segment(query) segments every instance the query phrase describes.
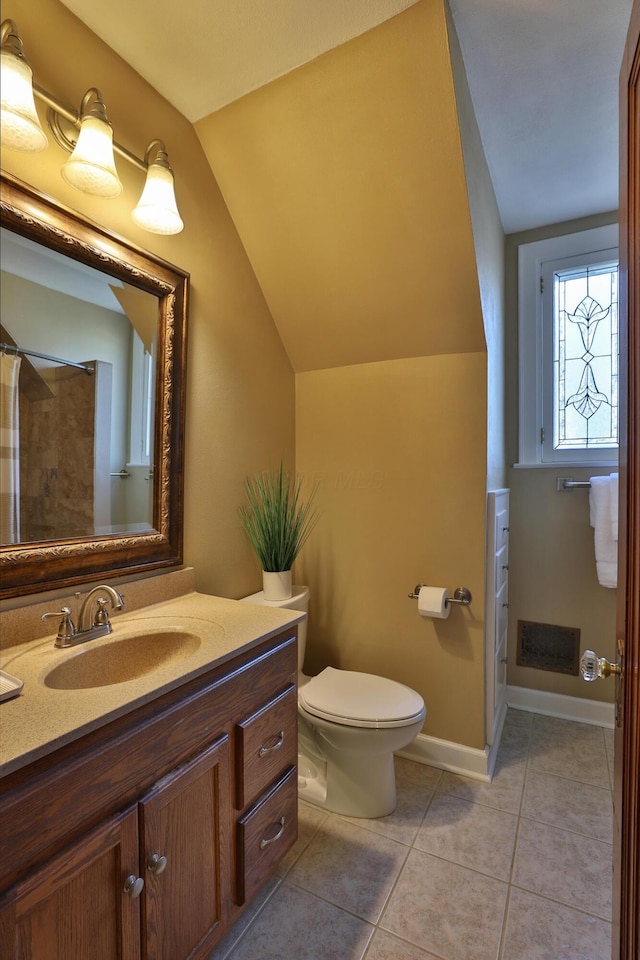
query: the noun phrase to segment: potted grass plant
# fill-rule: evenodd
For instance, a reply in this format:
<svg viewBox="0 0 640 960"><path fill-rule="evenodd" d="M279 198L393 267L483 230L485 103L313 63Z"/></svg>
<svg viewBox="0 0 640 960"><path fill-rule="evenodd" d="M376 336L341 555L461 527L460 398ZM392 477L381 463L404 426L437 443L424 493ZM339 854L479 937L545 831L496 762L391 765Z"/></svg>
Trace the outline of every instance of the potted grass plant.
<svg viewBox="0 0 640 960"><path fill-rule="evenodd" d="M266 600L284 600L292 597L291 567L317 522L318 515L313 505L316 487L305 501L301 494L302 480L286 472L281 461L278 470L266 471L245 480L246 504L240 507L239 513L242 525L254 550L262 565L264 596Z"/></svg>

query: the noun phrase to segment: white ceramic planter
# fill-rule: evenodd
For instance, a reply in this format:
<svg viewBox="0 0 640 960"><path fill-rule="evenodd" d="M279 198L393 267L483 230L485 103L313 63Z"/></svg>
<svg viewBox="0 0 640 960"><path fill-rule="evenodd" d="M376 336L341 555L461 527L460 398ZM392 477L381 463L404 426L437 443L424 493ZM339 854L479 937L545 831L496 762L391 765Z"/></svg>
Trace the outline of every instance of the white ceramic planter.
<svg viewBox="0 0 640 960"><path fill-rule="evenodd" d="M292 577L291 570L288 571L274 572L263 571L263 584L264 600L277 601L290 599L292 595Z"/></svg>

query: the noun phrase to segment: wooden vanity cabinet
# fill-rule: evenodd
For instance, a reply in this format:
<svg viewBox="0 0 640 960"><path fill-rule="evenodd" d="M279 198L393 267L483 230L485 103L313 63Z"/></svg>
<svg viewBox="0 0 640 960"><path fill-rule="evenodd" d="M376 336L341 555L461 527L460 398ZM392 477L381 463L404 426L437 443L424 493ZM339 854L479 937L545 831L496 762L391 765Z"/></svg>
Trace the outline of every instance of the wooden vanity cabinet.
<svg viewBox="0 0 640 960"><path fill-rule="evenodd" d="M226 734L191 761L161 780L139 803L141 851L140 872L146 883L141 897L143 958L166 960L208 955L226 927L229 914L229 856L230 842L228 810L229 784L229 742Z"/></svg>
<svg viewBox="0 0 640 960"><path fill-rule="evenodd" d="M297 838L297 748L296 631L268 640L260 647L119 720L0 783L0 953L4 960L174 960L205 960Z"/></svg>
<svg viewBox="0 0 640 960"><path fill-rule="evenodd" d="M140 960L140 939L139 932L140 900L130 898L123 893L123 882L129 870L138 875L138 834L137 811L134 807L102 824L79 842L70 847L15 887L2 913L4 938L0 942L0 955L8 960L57 960L82 958L96 960Z"/></svg>

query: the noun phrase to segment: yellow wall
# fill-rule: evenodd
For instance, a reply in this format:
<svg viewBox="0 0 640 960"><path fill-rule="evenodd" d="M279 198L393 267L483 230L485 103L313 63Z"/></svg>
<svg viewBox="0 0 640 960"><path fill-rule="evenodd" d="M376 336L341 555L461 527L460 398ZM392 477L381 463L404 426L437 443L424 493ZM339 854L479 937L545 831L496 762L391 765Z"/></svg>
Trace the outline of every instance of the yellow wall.
<svg viewBox="0 0 640 960"><path fill-rule="evenodd" d="M292 464L294 437L294 376L261 291L191 124L56 0L4 0L2 16L16 21L37 81L63 101L78 108L85 90L94 85L101 89L117 139L140 157L153 137L164 138L176 176L176 194L186 230L176 237L162 238L137 229L129 215L143 186L142 174L123 160L117 165L126 190L116 201L91 198L67 186L58 172L67 155L52 139L45 153L32 156L6 150L1 161L4 169L117 233L190 271L191 279L187 393L185 561L195 566L199 590L237 597L258 588L259 570L239 525L236 511L243 498L242 479L283 456Z"/></svg>
<svg viewBox="0 0 640 960"><path fill-rule="evenodd" d="M331 664L385 674L416 687L427 701L427 734L484 747L483 697L484 531L485 487L503 483L501 299L502 267L498 219L456 40L442 0L423 0L392 19L193 126L56 0L3 0L3 17L16 19L38 82L77 108L87 87L100 86L119 140L140 156L151 138L164 138L176 173L178 200L186 228L178 237L162 238L138 230L128 216L142 185L140 172L119 161L126 194L115 202L92 199L65 186L58 171L66 155L55 143L34 158L5 151L3 168L140 245L191 271L192 284L188 365L185 560L196 567L199 590L237 597L259 588L259 570L236 521L244 476L294 454L294 367L297 468L318 482L321 519L296 570L313 590L308 670ZM613 638L614 594L595 582L584 494L558 495L546 471L509 471L506 484L513 487L509 682L581 696L611 698L611 685L585 688L577 679L514 667L515 624L518 617L582 626L583 641L610 656L605 637ZM507 243L507 460L514 462L517 443L515 241ZM447 621L421 620L407 594L419 580L471 588L475 600L468 610L455 609Z"/></svg>
<svg viewBox="0 0 640 960"><path fill-rule="evenodd" d="M508 484L511 488L509 633L508 644L508 682L513 685L559 694L609 702L615 699L614 683L586 683L579 677L518 666L516 662L518 620L530 620L581 629L580 650L593 649L608 659L615 660L616 590L603 587L598 583L595 566L593 529L589 526L589 499L587 490L559 494L556 489L556 476L571 476L577 480L587 480L591 475L611 472L612 468L558 467L554 469L508 469ZM510 235L506 241L507 401L508 460L512 464L518 461L518 394L517 315L518 245L616 222L617 216L612 213Z"/></svg>
<svg viewBox="0 0 640 960"><path fill-rule="evenodd" d="M473 245L443 3L423 0L389 21L198 122L196 128L251 261L296 372L381 360L485 349Z"/></svg>
<svg viewBox="0 0 640 960"><path fill-rule="evenodd" d="M298 374L296 380L296 456L308 479L319 481L318 501L321 517L296 569L296 580L312 587L307 668L311 673L328 664L389 676L418 690L427 702L425 734L484 748L484 558L486 354L474 353L387 361ZM422 619L409 596L417 582L471 589L473 606L454 609L447 620Z"/></svg>
<svg viewBox="0 0 640 960"><path fill-rule="evenodd" d="M506 486L505 438L505 339L504 326L505 238L501 220L468 85L463 59L452 17L447 8L447 24L458 115L473 235L487 352L487 490L495 490Z"/></svg>
<svg viewBox="0 0 640 960"><path fill-rule="evenodd" d="M309 583L312 593L307 668L312 672L327 664L386 675L415 687L427 700L426 734L484 748L484 568L487 395L487 361L473 237L443 3L430 0L415 5L389 21L195 124L296 372L296 465L308 481L318 478L321 519L296 569L296 581ZM446 623L421 619L408 595L418 581L471 589L474 599L472 610L455 609Z"/></svg>
<svg viewBox="0 0 640 960"><path fill-rule="evenodd" d="M16 18L38 81L62 99L77 105L89 84L100 86L119 140L141 155L152 137L164 137L176 173L178 202L187 228L179 237L163 239L139 232L128 217L140 185L138 172L120 164L127 200L99 201L74 193L59 177L65 154L53 143L40 158L6 154L5 168L121 234L190 270L192 281L188 383L186 561L195 565L200 589L238 597L257 588L257 567L236 523L243 478L284 456L291 464L294 442L293 366L296 371L296 467L308 478L318 477L321 519L296 572L313 590L308 664L312 670L326 663L385 674L415 687L427 701L425 733L477 747L484 747L484 560L487 453L487 359L472 229L443 3L423 0L399 16L198 123L197 136L189 123L55 0L33 0L27 10L16 0L6 3L4 15ZM470 588L474 598L471 609L455 608L447 621L422 620L408 594L418 581ZM55 46L75 53L59 59L51 52Z"/></svg>

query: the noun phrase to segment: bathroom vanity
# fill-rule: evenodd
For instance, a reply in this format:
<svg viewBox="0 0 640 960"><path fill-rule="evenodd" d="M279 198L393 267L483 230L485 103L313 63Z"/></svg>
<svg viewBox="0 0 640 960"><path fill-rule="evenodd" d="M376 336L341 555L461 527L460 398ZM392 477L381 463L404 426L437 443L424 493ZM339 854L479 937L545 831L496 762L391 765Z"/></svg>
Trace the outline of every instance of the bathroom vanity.
<svg viewBox="0 0 640 960"><path fill-rule="evenodd" d="M0 747L5 773L0 782L0 957L35 960L181 960L206 958L295 841L297 833L297 623L302 616L193 594L113 619L113 635L72 650L55 650L52 636L6 652L2 665L26 681L22 697L0 705ZM97 649L99 670L100 649L121 643L120 657L143 634L176 634L182 653L133 678L100 685L90 668L75 669L74 661ZM183 644L185 634L200 642Z"/></svg>

